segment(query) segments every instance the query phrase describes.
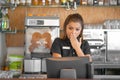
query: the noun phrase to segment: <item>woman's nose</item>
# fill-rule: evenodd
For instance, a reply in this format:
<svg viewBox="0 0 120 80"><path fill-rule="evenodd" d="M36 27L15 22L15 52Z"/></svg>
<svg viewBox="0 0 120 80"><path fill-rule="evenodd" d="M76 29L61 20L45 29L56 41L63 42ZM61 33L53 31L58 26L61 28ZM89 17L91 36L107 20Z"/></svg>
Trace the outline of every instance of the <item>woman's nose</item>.
<svg viewBox="0 0 120 80"><path fill-rule="evenodd" d="M72 33L75 33L77 31L73 30L72 29Z"/></svg>

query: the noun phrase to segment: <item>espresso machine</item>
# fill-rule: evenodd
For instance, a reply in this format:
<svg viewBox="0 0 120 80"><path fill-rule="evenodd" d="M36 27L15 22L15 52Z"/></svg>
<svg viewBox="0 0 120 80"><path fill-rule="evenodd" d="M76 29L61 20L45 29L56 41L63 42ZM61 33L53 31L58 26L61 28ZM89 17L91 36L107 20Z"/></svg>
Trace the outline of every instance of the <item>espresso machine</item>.
<svg viewBox="0 0 120 80"><path fill-rule="evenodd" d="M89 45L90 45L90 49L93 62L94 63L104 63L106 60L106 47L105 32L101 29L84 29L83 34L83 38L88 41Z"/></svg>
<svg viewBox="0 0 120 80"><path fill-rule="evenodd" d="M24 73L46 73L46 58L51 57L50 50L52 43L56 37L59 37L59 17L53 16L43 16L45 17L39 16L27 16L25 19L25 29L26 27L25 32L25 51L24 68Z"/></svg>

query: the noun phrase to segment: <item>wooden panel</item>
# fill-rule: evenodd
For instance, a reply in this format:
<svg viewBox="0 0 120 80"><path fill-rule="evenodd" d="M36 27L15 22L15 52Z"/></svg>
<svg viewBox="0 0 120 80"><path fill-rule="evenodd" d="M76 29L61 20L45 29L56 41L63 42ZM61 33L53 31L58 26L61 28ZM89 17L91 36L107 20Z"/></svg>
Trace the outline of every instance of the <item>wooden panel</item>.
<svg viewBox="0 0 120 80"><path fill-rule="evenodd" d="M19 7L14 10L15 11L9 10L10 27L14 30L15 28L19 31L20 31L22 32L18 32L15 34L6 34L6 40L7 38L6 42L7 41L6 43L8 47L12 46L13 47L20 46L24 46L24 25L25 11L26 9L23 7Z"/></svg>
<svg viewBox="0 0 120 80"><path fill-rule="evenodd" d="M24 34L22 33L18 33L14 34L7 34L6 38L7 40L6 39L7 42L6 43L9 48L11 46L14 47L20 46L18 47L24 46Z"/></svg>
<svg viewBox="0 0 120 80"><path fill-rule="evenodd" d="M80 8L79 6L77 10L67 10L64 8L43 8L35 7L37 8L33 7L31 8L30 6L29 8L23 7L17 7L14 11L10 10L9 9L10 25L13 29L16 28L21 31L23 32L19 32L15 34L7 34L6 36L7 42L6 42L8 47L11 46L24 46L24 20L26 15L27 17L27 14L32 14L36 16L46 16L44 15L51 16L59 16L60 18L60 26L61 30L63 28L63 24L65 19L69 14L77 12L81 14L83 16L85 24L86 23L95 24L99 23L103 23L105 20L110 19L120 19L120 7L95 7L81 6Z"/></svg>

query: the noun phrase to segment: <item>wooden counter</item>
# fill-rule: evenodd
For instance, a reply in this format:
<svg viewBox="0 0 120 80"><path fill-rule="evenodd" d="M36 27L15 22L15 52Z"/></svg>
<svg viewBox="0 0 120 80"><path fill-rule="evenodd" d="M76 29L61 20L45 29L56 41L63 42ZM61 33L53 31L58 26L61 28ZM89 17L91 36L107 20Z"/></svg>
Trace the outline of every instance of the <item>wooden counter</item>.
<svg viewBox="0 0 120 80"><path fill-rule="evenodd" d="M28 79L30 78L24 79L23 79L14 78L8 80L100 80L102 79L58 79L54 78L44 79L38 79L40 78L36 79L37 78L33 79ZM1 80L7 80L9 79L0 79Z"/></svg>

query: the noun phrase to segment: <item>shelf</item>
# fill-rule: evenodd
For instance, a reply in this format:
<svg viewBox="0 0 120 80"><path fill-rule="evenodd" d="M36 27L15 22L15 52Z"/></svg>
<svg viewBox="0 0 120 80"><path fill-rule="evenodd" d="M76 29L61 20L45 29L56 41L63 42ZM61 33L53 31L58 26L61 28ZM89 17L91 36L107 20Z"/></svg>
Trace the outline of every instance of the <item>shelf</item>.
<svg viewBox="0 0 120 80"><path fill-rule="evenodd" d="M9 3L1 4L0 2L0 7L6 7L6 8L10 7L10 4Z"/></svg>
<svg viewBox="0 0 120 80"><path fill-rule="evenodd" d="M57 5L18 5L17 7L30 7L37 8L37 7L40 8L49 8L47 7L52 8L66 8L67 6L68 5L63 5L57 4L59 5L55 4ZM120 5L77 5L77 7L120 7ZM0 4L0 6L10 8L16 7L17 6L13 5L8 3L6 4Z"/></svg>
<svg viewBox="0 0 120 80"><path fill-rule="evenodd" d="M115 68L116 71L116 69L120 69L120 64L110 63L104 63L102 64L92 64L92 66L93 78L98 79L96 78L101 79L112 80L116 79L120 79L120 74L112 73L112 72ZM98 69L99 70L102 70L100 69L105 70L100 74L101 73L97 74L95 72L96 69L99 73ZM109 73L110 71L106 71L109 69L113 70L111 72L109 75ZM118 72L119 72L119 71L118 70Z"/></svg>
<svg viewBox="0 0 120 80"><path fill-rule="evenodd" d="M8 30L4 31L0 31L0 32L5 33L14 33L12 34L20 33L24 33L26 31L24 30Z"/></svg>
<svg viewBox="0 0 120 80"><path fill-rule="evenodd" d="M53 8L61 7L62 8L66 7L66 5L47 5L43 6L41 5L33 6L35 5L32 5L28 6L25 7L29 7L36 7L34 8L39 7L44 8L48 7Z"/></svg>
<svg viewBox="0 0 120 80"><path fill-rule="evenodd" d="M39 5L33 6L35 5L28 5L30 6L25 5L24 7L33 7L37 8L35 7L47 8L47 7L54 8L59 8L57 7L65 8L68 6L66 5L48 5L42 6L44 5ZM96 6L92 5L77 5L77 7L120 7L120 5L112 6L114 5L111 6L107 5L109 6L101 5L94 5Z"/></svg>
<svg viewBox="0 0 120 80"><path fill-rule="evenodd" d="M17 30L7 30L3 31L0 31L0 32L5 33L15 33L13 34L17 33Z"/></svg>
<svg viewBox="0 0 120 80"><path fill-rule="evenodd" d="M93 75L93 78L97 79L101 79L105 80L103 79L108 80L117 80L115 79L119 80L120 79L120 75Z"/></svg>
<svg viewBox="0 0 120 80"><path fill-rule="evenodd" d="M106 31L120 31L120 29L83 29L86 31L91 31L89 30L94 31L98 30L99 32L99 30Z"/></svg>
<svg viewBox="0 0 120 80"><path fill-rule="evenodd" d="M93 64L91 65L95 68L93 69L97 69L100 68L98 69L103 68L120 68L120 64L118 63L100 63L96 64Z"/></svg>

